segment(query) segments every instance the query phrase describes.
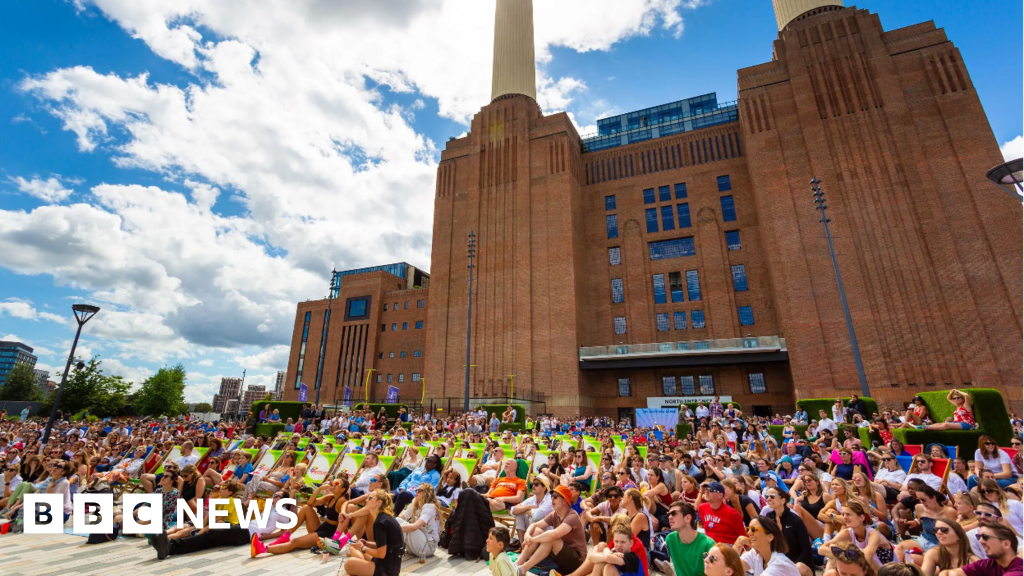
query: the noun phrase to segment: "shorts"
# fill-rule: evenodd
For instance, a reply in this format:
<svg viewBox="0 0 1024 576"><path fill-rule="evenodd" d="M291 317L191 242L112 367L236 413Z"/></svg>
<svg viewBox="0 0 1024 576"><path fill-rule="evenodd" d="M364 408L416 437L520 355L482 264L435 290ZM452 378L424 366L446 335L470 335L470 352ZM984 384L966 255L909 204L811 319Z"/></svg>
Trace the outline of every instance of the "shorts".
<svg viewBox="0 0 1024 576"><path fill-rule="evenodd" d="M321 523L321 524L316 531L317 536L324 538L332 538L338 529L338 525L329 523L325 521Z"/></svg>
<svg viewBox="0 0 1024 576"><path fill-rule="evenodd" d="M885 499L887 503L893 503L897 502L899 496L899 492L891 487L885 485Z"/></svg>
<svg viewBox="0 0 1024 576"><path fill-rule="evenodd" d="M582 564L586 557L567 543L564 543L559 553L552 556L553 559L558 568L558 571L563 574L569 574L576 571Z"/></svg>
<svg viewBox="0 0 1024 576"><path fill-rule="evenodd" d="M968 423L964 422L960 422L957 424L960 424L962 430L972 430L976 427Z"/></svg>

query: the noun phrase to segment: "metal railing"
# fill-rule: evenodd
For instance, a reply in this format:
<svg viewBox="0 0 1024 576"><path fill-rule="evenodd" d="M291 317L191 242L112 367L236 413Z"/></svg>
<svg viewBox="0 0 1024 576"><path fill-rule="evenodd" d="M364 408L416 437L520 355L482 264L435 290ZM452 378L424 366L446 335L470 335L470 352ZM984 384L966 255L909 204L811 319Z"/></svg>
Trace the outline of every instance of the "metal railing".
<svg viewBox="0 0 1024 576"><path fill-rule="evenodd" d="M581 360L617 359L626 356L636 357L643 356L690 355L769 352L786 350L786 340L778 336L761 336L756 337L704 340L608 346L581 347L579 353Z"/></svg>

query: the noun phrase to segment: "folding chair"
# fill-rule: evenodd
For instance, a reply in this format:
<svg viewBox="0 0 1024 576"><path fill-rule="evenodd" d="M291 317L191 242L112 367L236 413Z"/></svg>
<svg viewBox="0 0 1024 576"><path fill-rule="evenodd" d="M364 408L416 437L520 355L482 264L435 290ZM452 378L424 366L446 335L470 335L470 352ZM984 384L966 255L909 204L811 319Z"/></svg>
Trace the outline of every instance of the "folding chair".
<svg viewBox="0 0 1024 576"><path fill-rule="evenodd" d="M143 464L129 477L127 482L115 482L110 484L111 489L115 500L121 498L126 492L130 493L135 491L133 487L137 486L141 490L141 476L147 468L146 464L149 460L154 451L155 446L149 446L146 453L143 458Z"/></svg>
<svg viewBox="0 0 1024 576"><path fill-rule="evenodd" d="M915 456L921 453L923 449L923 445L911 445L905 444L904 447L905 451L911 456Z"/></svg>

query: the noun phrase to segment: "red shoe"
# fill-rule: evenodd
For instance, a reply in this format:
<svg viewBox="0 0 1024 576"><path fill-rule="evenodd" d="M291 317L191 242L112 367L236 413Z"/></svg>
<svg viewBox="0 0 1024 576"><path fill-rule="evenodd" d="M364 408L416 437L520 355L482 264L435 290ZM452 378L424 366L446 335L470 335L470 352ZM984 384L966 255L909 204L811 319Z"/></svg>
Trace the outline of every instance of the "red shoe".
<svg viewBox="0 0 1024 576"><path fill-rule="evenodd" d="M288 543L290 539L291 534L288 532L284 532L280 537L269 545L276 545Z"/></svg>
<svg viewBox="0 0 1024 576"><path fill-rule="evenodd" d="M256 558L260 554L267 552L267 548L259 539L258 535L254 535L251 542L251 558Z"/></svg>

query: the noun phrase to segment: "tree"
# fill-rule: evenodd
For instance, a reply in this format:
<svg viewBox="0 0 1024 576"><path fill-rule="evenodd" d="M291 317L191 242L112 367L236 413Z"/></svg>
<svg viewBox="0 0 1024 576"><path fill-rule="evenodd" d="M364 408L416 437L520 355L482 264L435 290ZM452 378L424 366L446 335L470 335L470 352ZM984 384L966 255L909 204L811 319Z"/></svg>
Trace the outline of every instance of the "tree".
<svg viewBox="0 0 1024 576"><path fill-rule="evenodd" d="M91 415L102 417L116 415L124 408L131 385L120 376L109 376L104 374L100 368L101 361L94 357L80 369L76 369L68 376L61 398L60 410L67 414L75 414L87 409ZM49 400L51 407L56 398L56 390Z"/></svg>
<svg viewBox="0 0 1024 576"><path fill-rule="evenodd" d="M139 415L159 415L176 416L187 412L188 408L184 401L184 394L186 375L183 365L179 364L173 367L163 367L155 374L144 382L134 397L134 406Z"/></svg>
<svg viewBox="0 0 1024 576"><path fill-rule="evenodd" d="M208 403L199 403L194 406L193 412L198 413L203 413L201 414L209 413L213 411L213 407Z"/></svg>
<svg viewBox="0 0 1024 576"><path fill-rule="evenodd" d="M35 374L31 365L23 362L18 362L8 374L5 385L0 386L0 400L7 401L38 401L42 399L42 394L37 386L38 379Z"/></svg>

